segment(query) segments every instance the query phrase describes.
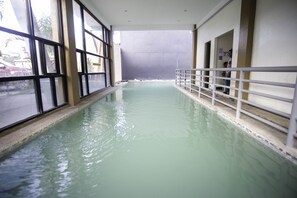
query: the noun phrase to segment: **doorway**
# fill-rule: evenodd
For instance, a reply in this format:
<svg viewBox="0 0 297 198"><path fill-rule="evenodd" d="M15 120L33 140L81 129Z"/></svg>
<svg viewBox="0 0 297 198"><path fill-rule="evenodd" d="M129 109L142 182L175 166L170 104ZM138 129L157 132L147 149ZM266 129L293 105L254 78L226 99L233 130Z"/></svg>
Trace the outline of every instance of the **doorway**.
<svg viewBox="0 0 297 198"><path fill-rule="evenodd" d="M224 68L224 63L228 61L229 59L228 53L231 48L232 50L233 44L233 37L234 31L232 30L223 34L216 38L216 44L217 48L216 49L217 51L215 59L215 67L218 68ZM216 84L220 85L224 85L224 83L223 79L217 79ZM223 76L222 73L224 72L218 72L217 71L216 76L222 77ZM222 87L218 86L217 89L223 89Z"/></svg>
<svg viewBox="0 0 297 198"><path fill-rule="evenodd" d="M206 43L205 42L204 53L204 68L208 69L209 67L210 69L210 55L211 45L211 41L210 41ZM205 89L206 88L209 88L209 78L210 72L208 71L204 71L204 76L205 76L203 80L204 84Z"/></svg>

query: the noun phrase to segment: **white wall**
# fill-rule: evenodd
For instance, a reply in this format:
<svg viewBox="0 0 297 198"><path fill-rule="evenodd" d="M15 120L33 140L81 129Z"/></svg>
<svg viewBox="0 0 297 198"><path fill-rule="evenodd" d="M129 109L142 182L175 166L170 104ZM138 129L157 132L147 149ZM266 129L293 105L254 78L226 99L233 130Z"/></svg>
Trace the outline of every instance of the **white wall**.
<svg viewBox="0 0 297 198"><path fill-rule="evenodd" d="M237 65L237 53L239 37L240 12L241 8L241 0L233 0L209 20L198 28L197 51L197 68L203 68L204 60L204 44L209 41L211 41L211 55L210 68L213 68L216 63L217 47L215 46L215 42L216 38L223 34L232 30L234 30L233 45L233 60L232 65Z"/></svg>
<svg viewBox="0 0 297 198"><path fill-rule="evenodd" d="M115 82L118 82L122 81L122 73L121 56L121 49L120 44L114 44L113 47L114 60L113 60L114 62L114 66Z"/></svg>
<svg viewBox="0 0 297 198"><path fill-rule="evenodd" d="M110 30L110 24L102 15L96 8L96 6L94 6L93 2L88 0L80 0L82 4L96 16L100 21L102 23L106 26L106 28Z"/></svg>
<svg viewBox="0 0 297 198"><path fill-rule="evenodd" d="M254 33L252 59L251 66L254 67L279 66L297 66L297 1L295 0L257 0ZM282 82L287 82L294 83L296 78L294 75L275 73L268 75L264 75L260 74L251 74L251 79L272 80ZM262 98L250 95L248 99L266 106L277 108L278 110L290 113L291 106L285 103L280 103L272 100L268 102ZM249 90L258 91L263 91L266 93L277 93L281 96L292 98L293 92L289 90L286 90L278 93L280 90L276 88L267 89L267 87L251 85Z"/></svg>

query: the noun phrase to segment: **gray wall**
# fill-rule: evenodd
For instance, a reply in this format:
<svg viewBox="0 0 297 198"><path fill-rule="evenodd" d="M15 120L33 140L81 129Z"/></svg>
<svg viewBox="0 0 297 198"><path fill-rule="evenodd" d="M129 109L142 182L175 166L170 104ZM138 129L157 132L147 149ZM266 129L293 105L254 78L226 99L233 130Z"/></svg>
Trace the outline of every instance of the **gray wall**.
<svg viewBox="0 0 297 198"><path fill-rule="evenodd" d="M175 68L191 68L192 58L192 35L191 31L125 31L121 33L122 80L128 80L137 79L141 80L158 79L175 79Z"/></svg>

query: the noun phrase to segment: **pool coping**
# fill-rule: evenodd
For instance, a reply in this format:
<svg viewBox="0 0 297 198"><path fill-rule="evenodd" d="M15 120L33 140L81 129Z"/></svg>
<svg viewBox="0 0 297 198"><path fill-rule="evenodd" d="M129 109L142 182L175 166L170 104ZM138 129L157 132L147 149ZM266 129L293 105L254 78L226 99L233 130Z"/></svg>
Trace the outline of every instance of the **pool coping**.
<svg viewBox="0 0 297 198"><path fill-rule="evenodd" d="M290 147L288 147L282 142L272 135L271 135L269 131L263 131L259 126L255 126L255 124L242 119L236 120L235 114L233 115L229 113L223 108L217 107L219 106L214 106L209 102L205 100L199 98L195 95L180 87L176 85L174 86L180 91L194 100L205 107L215 112L219 116L225 120L239 127L240 128L247 134L251 137L265 146L271 149L294 164L297 165L297 149Z"/></svg>
<svg viewBox="0 0 297 198"><path fill-rule="evenodd" d="M0 158L9 153L20 147L31 140L36 137L47 129L71 116L75 113L85 108L99 100L109 94L115 91L127 83L119 83L115 86L106 88L86 97L82 98L80 103L74 106L68 105L57 109L44 115L42 115L34 119L28 121L20 125L4 131L0 134Z"/></svg>

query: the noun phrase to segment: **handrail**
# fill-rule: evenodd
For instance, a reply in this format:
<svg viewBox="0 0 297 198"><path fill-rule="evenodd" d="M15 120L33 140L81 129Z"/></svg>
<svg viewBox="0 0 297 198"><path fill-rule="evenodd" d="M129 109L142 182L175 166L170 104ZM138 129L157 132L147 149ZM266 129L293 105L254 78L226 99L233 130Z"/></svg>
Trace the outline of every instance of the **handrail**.
<svg viewBox="0 0 297 198"><path fill-rule="evenodd" d="M208 68L186 69L176 69L176 85L182 87L191 92L198 94L199 99L202 96L210 99L212 105L220 104L228 107L234 110L236 119L240 119L241 114L243 114L259 121L287 134L287 140L286 145L292 147L293 145L294 138L297 138L297 75L297 66L281 66L277 67L258 67L226 68ZM292 82L278 82L277 80L253 79L245 79L245 73L260 73L269 75L269 73L276 73L277 71L281 74L293 73L295 76L290 77ZM257 114L246 110L246 107L264 110L266 112L289 120L289 126L285 126L277 121L273 121ZM276 101L284 104L288 108L292 107L290 112L285 112L277 108L273 105L263 105L263 100L268 102L271 101ZM232 75L228 78L221 75L221 71L230 71ZM219 90L217 89L228 89L232 94L226 94ZM220 83L220 81L228 81L232 83L228 85ZM293 98L286 97L284 93L292 93L286 95L293 95ZM252 85L253 89L246 88L244 85ZM269 92L263 92L263 84L268 91ZM233 99L233 104L225 101L230 99ZM272 92L276 87L279 92ZM253 100L250 100L248 96L253 96ZM256 87L262 85L262 88Z"/></svg>

